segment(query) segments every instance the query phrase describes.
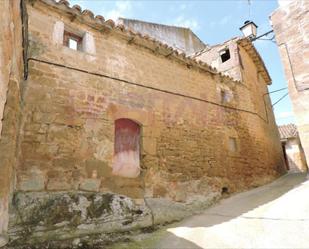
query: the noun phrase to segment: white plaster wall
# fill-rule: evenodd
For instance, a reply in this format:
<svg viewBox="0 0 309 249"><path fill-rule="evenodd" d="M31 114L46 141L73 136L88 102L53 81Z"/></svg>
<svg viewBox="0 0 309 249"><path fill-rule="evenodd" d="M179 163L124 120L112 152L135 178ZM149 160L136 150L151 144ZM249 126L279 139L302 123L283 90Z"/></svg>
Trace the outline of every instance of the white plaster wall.
<svg viewBox="0 0 309 249"><path fill-rule="evenodd" d="M301 146L300 143L299 139L295 138L291 139L288 139L286 144L285 146L286 154L287 156L290 169L291 172L305 172L306 170L306 166L304 163L303 159L304 155L302 155L302 152L300 146Z"/></svg>
<svg viewBox="0 0 309 249"><path fill-rule="evenodd" d="M82 47L83 45L83 51L90 54L95 55L96 51L94 38L92 34L88 32L86 32L83 37L83 42Z"/></svg>
<svg viewBox="0 0 309 249"><path fill-rule="evenodd" d="M239 55L238 48L237 44L235 40L232 40L224 44L221 44L214 46L197 56L196 59L201 60L209 65L216 68L219 71L235 79L236 80L242 80L242 77L240 67ZM230 54L231 58L223 63L222 62L220 55L220 51L227 48L230 50Z"/></svg>
<svg viewBox="0 0 309 249"><path fill-rule="evenodd" d="M58 46L63 45L64 26L64 23L61 21L56 21L54 25L53 36L52 35L54 44L58 45L60 45Z"/></svg>

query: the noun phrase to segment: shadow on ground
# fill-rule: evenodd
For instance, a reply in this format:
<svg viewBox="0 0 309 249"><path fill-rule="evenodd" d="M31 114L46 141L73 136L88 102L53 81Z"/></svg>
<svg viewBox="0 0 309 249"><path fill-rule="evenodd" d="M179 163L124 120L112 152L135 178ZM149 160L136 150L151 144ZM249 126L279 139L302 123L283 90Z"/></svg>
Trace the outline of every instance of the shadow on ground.
<svg viewBox="0 0 309 249"><path fill-rule="evenodd" d="M227 199L222 200L216 205L206 210L202 214L193 216L186 219L181 222L164 227L153 233L140 235L136 237L132 243L127 243L117 244L109 248L120 249L126 248L135 249L190 249L208 248L212 244L212 248L217 247L229 247L238 245L250 247L260 245L258 241L258 235L255 234L260 228L262 233L268 229L263 222L270 220L270 222L281 220L282 217L277 217L268 211L269 207L279 199L282 195L286 194L294 188L306 180L306 174L287 174L272 183L243 193L237 194ZM246 227L245 232L248 237L257 238L257 241L247 242L245 238L241 243L237 240L246 234L239 234ZM268 241L264 246L271 246ZM259 224L261 220L263 225ZM267 213L263 211L267 209Z"/></svg>

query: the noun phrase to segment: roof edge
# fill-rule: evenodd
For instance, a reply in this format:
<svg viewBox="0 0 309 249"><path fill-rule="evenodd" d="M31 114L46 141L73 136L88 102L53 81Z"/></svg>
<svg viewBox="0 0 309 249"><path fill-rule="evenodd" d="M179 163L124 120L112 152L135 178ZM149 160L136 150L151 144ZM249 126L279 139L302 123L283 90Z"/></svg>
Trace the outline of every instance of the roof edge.
<svg viewBox="0 0 309 249"><path fill-rule="evenodd" d="M243 37L238 40L237 39L237 44L238 44L246 50L251 58L252 58L257 68L259 73L261 73L263 78L268 86L272 84L272 80L267 69L263 59L255 47L250 39L245 37Z"/></svg>
<svg viewBox="0 0 309 249"><path fill-rule="evenodd" d="M110 19L106 21L103 16L99 15L94 16L93 12L87 9L83 10L79 5L73 5L71 8L69 1L65 0L55 1L57 0L38 0L36 1L45 4L51 7L60 12L63 12L71 16L76 20L100 32L113 32L121 36L125 36L133 45L135 40L140 41L140 43L136 43L137 45L141 45L148 49L153 47L153 51L157 53L162 55L167 58L170 57L174 58L180 63L185 64L218 76L222 78L236 83L241 81L237 80L220 72L215 68L200 60L198 60L184 53L180 53L172 47L147 35L143 35L135 32L130 29L125 28L124 25L116 25L114 21ZM28 4L33 0L27 0ZM34 1L34 6L36 3Z"/></svg>

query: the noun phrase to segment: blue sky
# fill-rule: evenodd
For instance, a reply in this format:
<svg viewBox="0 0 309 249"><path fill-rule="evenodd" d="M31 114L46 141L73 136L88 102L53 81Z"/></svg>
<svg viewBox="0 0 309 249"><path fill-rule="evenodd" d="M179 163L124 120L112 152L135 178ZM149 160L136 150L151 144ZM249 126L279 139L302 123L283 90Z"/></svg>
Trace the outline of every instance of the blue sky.
<svg viewBox="0 0 309 249"><path fill-rule="evenodd" d="M101 14L106 19L111 19L115 20L120 17L132 18L152 22L172 25L189 27L206 43L211 45L222 42L236 36L241 36L239 29L245 20L251 19L259 26L258 31L258 35L271 30L269 19L270 14L278 7L277 0L251 0L250 11L249 17L249 9L248 0L217 0L165 1L161 0L153 1L141 1L137 0L133 1L79 0L70 0L71 5L76 4L80 5L84 9L89 9L93 11L95 15ZM278 50L276 44L270 41L257 40L254 44L260 53L268 69L273 81L272 85L268 88L270 92L287 86ZM294 122L290 100L288 96L274 106L274 108L277 124L282 124ZM271 94L273 104L288 91L284 90L277 93Z"/></svg>

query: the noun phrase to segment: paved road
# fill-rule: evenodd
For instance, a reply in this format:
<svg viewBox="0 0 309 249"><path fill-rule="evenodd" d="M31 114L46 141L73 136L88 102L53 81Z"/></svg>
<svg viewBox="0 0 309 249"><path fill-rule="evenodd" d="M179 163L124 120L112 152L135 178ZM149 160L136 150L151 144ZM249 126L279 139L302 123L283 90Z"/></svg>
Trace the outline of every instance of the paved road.
<svg viewBox="0 0 309 249"><path fill-rule="evenodd" d="M193 216L179 223L168 228L164 228L150 236L150 239L145 238L131 246L125 248L187 249L196 248L305 248L309 248L309 183L303 174L289 174L268 185L263 186L244 193L238 194L222 201L200 215Z"/></svg>

